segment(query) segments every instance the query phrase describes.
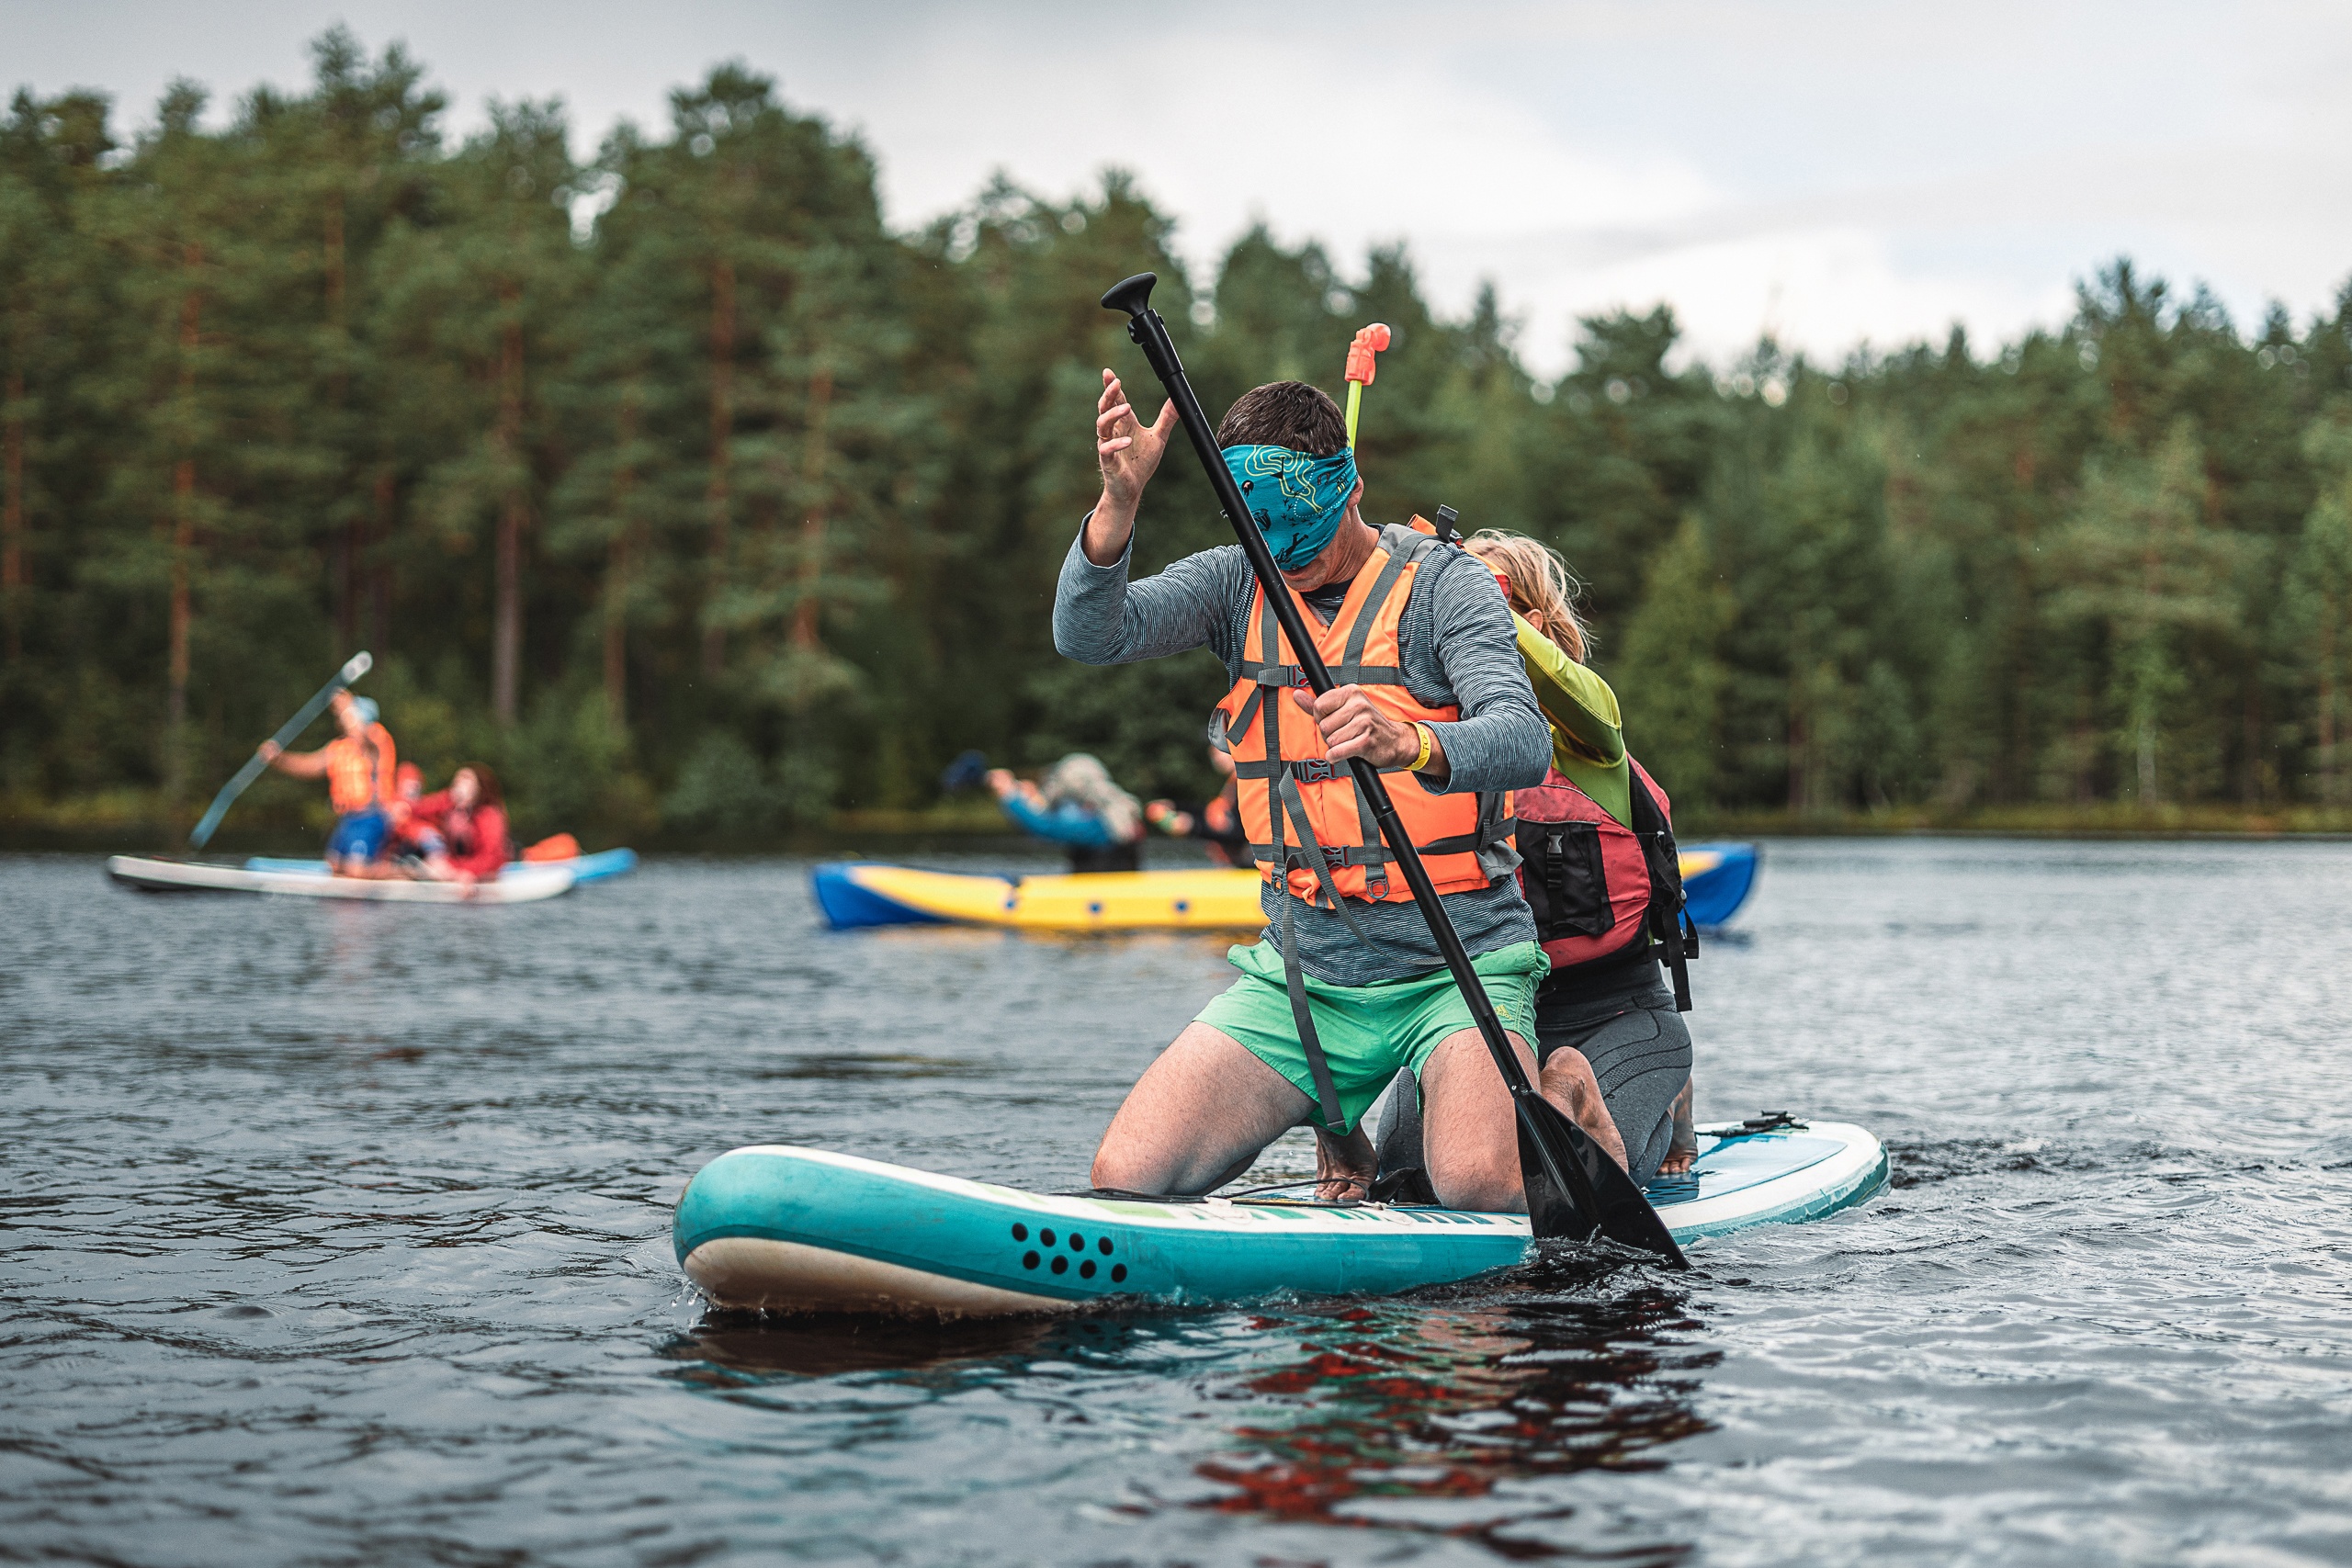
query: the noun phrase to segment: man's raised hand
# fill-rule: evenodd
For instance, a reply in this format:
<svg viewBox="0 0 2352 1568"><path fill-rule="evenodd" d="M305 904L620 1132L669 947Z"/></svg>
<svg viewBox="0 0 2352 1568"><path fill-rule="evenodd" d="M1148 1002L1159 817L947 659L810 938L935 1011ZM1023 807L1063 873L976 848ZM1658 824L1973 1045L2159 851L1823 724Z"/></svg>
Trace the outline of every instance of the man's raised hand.
<svg viewBox="0 0 2352 1568"><path fill-rule="evenodd" d="M1102 371L1104 389L1098 402L1096 427L1098 458L1102 479L1104 502L1130 517L1138 504L1141 492L1159 463L1178 418L1172 400L1164 404L1155 423L1148 428L1140 423L1115 373L1107 368Z"/></svg>

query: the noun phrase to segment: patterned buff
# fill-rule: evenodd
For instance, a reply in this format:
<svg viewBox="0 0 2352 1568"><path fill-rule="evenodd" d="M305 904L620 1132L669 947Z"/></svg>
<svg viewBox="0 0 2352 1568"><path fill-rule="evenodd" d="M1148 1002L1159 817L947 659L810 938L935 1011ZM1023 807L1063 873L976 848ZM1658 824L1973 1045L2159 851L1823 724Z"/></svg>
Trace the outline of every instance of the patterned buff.
<svg viewBox="0 0 2352 1568"><path fill-rule="evenodd" d="M1255 445L1227 447L1222 454L1280 570L1295 572L1306 567L1334 537L1358 479L1352 450L1344 448L1329 457L1317 457L1282 446Z"/></svg>

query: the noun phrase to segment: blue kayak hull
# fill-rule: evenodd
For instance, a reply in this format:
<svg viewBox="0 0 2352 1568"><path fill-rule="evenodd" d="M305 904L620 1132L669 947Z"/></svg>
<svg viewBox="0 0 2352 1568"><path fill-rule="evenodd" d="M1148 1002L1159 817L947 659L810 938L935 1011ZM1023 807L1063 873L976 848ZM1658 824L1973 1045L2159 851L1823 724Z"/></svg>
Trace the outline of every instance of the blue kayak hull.
<svg viewBox="0 0 2352 1568"><path fill-rule="evenodd" d="M1761 853L1754 844L1739 842L1708 842L1681 847L1685 855L1711 854L1719 857L1716 864L1704 871L1683 878L1686 907L1693 921L1702 928L1719 927L1726 923L1750 896L1757 875Z"/></svg>
<svg viewBox="0 0 2352 1568"><path fill-rule="evenodd" d="M1193 1303L1242 1302L1280 1293L1385 1294L1475 1276L1524 1261L1532 1244L1525 1216L1396 1205L1211 1201L1186 1202L1033 1193L809 1148L762 1145L720 1156L691 1181L673 1216L673 1247L688 1278L717 1305L764 1310L977 1316L1064 1311L1114 1296ZM1652 1198L1679 1241L1686 1245L1767 1224L1813 1219L1866 1201L1886 1183L1886 1152L1868 1132L1849 1124L1824 1122L1755 1134L1708 1133L1692 1175L1653 1184Z"/></svg>

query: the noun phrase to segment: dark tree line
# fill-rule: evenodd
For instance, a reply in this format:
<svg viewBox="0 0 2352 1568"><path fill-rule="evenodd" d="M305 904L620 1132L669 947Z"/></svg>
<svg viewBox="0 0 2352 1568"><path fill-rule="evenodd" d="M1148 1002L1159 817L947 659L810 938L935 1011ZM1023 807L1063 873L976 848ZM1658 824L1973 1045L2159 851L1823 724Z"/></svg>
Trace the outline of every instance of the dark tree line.
<svg viewBox="0 0 2352 1568"><path fill-rule="evenodd" d="M754 833L848 806L922 806L946 757L973 745L1019 764L1091 748L1139 788L1200 787L1199 722L1224 680L1207 655L1109 672L1056 657L1046 617L1056 570L1095 486L1086 437L1101 366L1141 371L1098 292L1148 266L1210 406L1277 376L1336 386L1349 334L1372 319L1396 329L1368 403L1362 458L1376 517L1436 506L1555 542L1582 575L1634 744L1681 800L1727 809L2344 804L2346 663L2352 648L2352 288L2331 317L2239 330L2204 291L2184 298L2120 261L2098 273L2064 328L1984 350L1963 339L1817 365L1764 342L1734 367L1682 367L1670 311L1588 319L1564 378L1532 378L1491 294L1458 321L1431 314L1403 251L1375 250L1359 271L1250 233L1195 296L1170 252L1170 222L1116 174L1089 198L1057 204L1002 183L916 234L888 229L868 153L737 65L676 94L661 136L624 127L577 164L557 103L494 105L487 130L453 145L420 66L332 33L306 95L254 94L215 132L185 83L127 138L98 96L17 96L0 130L0 788L19 811L188 810L351 649L377 653L369 683L407 751L438 771L469 754L503 763L528 821ZM1155 489L1137 549L1146 568L1225 537L1198 476L1172 462Z"/></svg>

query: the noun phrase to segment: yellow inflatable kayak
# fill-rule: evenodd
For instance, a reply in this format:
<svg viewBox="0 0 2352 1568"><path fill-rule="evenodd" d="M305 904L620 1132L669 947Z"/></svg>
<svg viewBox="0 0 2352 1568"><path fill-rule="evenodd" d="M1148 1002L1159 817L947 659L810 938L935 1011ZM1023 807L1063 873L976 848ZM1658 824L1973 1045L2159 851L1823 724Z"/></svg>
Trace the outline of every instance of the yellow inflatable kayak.
<svg viewBox="0 0 2352 1568"><path fill-rule="evenodd" d="M833 863L815 867L812 877L816 897L832 929L927 923L957 923L1042 931L1174 930L1254 931L1264 925L1255 869L1203 868L1122 873L1016 875L943 872L879 863ZM1748 844L1704 844L1683 851L1679 860L1691 914L1702 927L1721 924L1746 897L1754 876L1757 852Z"/></svg>
<svg viewBox="0 0 2352 1568"><path fill-rule="evenodd" d="M1251 869L1209 868L1121 873L1006 875L947 873L884 864L845 863L820 865L813 874L815 895L834 930L907 923L962 923L1037 931L1191 929L1253 930L1264 924L1259 903L1259 874Z"/></svg>

